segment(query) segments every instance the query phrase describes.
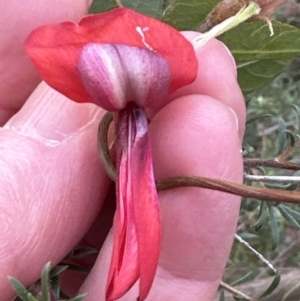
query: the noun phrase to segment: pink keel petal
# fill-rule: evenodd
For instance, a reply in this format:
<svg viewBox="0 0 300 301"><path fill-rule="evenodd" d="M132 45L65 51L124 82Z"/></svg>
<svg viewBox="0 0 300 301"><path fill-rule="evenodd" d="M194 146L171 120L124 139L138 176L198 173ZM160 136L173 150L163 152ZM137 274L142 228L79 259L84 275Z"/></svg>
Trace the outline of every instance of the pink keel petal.
<svg viewBox="0 0 300 301"><path fill-rule="evenodd" d="M127 107L119 113L119 117L117 129L117 150L118 180L117 185L118 199L117 210L115 218L115 237L113 253L108 282L107 291L107 300L114 300L120 297L140 278L140 292L139 301L144 300L148 294L152 284L158 263L160 244L160 222L158 200L153 173L151 148L148 133L148 125L144 110L131 103Z"/></svg>
<svg viewBox="0 0 300 301"><path fill-rule="evenodd" d="M105 109L111 111L115 111L124 108L129 101L134 101L139 105L145 107L154 107L161 106L161 102L164 102L168 93L170 80L170 69L166 60L154 52L150 50L137 47L118 44L105 44L91 43L84 46L79 59L78 68L83 83L86 89L95 103Z"/></svg>

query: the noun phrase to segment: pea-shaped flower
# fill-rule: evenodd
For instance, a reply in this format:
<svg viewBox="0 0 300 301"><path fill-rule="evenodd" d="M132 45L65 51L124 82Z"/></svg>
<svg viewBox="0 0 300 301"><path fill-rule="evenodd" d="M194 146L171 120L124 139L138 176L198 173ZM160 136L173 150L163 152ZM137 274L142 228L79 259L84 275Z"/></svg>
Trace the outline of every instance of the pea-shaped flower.
<svg viewBox="0 0 300 301"><path fill-rule="evenodd" d="M161 235L158 197L154 180L150 140L148 134L148 123L145 108L158 110L167 104L169 94L177 89L194 81L198 68L193 46L178 31L159 21L124 8L119 8L106 13L84 17L79 23L67 22L41 27L32 32L26 43L27 52L44 80L52 87L76 102L90 102L98 105L106 110L115 112L116 136L115 140L117 173L117 208L114 220L114 245L107 285L106 301L116 300L126 293L139 278L140 284L139 300L144 300L148 294L153 281L158 263Z"/></svg>

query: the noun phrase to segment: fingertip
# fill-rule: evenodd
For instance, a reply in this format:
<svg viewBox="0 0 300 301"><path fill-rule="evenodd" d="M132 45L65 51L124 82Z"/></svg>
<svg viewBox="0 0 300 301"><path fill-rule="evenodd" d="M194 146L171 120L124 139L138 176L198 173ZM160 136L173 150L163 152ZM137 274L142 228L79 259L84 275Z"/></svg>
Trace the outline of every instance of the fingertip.
<svg viewBox="0 0 300 301"><path fill-rule="evenodd" d="M0 108L4 113L0 114L0 124L4 124L13 114L4 114L6 112L14 112L20 109L26 99L41 80L26 54L24 44L25 40L31 31L41 25L67 20L72 20L77 21L82 16L88 12L89 4L89 0L63 0L58 3L57 1L39 0L15 1L5 0L0 2L1 19L0 22L0 54L1 52L0 63L1 76L0 87L1 92L0 99Z"/></svg>
<svg viewBox="0 0 300 301"><path fill-rule="evenodd" d="M27 101L21 110L16 114L5 124L4 128L16 131L20 134L39 140L44 141L45 144L56 144L67 140L78 132L83 131L85 127L92 123L98 123L103 116L105 111L93 104L79 104L72 101L50 87L43 81L32 94Z"/></svg>
<svg viewBox="0 0 300 301"><path fill-rule="evenodd" d="M161 270L166 271L160 277L169 274L169 280L162 279L165 283L176 280L179 288L183 282L191 287L201 300L209 300L216 291L227 261L234 235L239 211L240 197L222 193L217 191L198 188L183 188L167 190L160 193L163 239L159 266ZM157 180L178 176L197 176L241 182L243 177L243 164L241 152L241 144L236 123L236 118L229 107L218 101L208 96L191 95L177 99L164 108L155 116L150 125L151 140L153 148L154 168ZM153 288L154 292L159 289L161 279L157 279L158 288ZM197 281L199 285L197 290L194 285Z"/></svg>
<svg viewBox="0 0 300 301"><path fill-rule="evenodd" d="M0 291L5 293L1 297L8 299L13 297L13 292L6 276L11 275L28 285L39 278L44 264L50 260L55 266L77 244L90 227L102 206L110 184L97 152L97 130L103 111L91 105L74 103L43 83L30 98L26 104L0 131L0 137L5 143L1 144L0 173L0 189L2 197L0 204L2 214L0 218L2 227L0 231L1 244L0 251L0 266L2 270L0 277ZM22 265L16 265L16 261Z"/></svg>
<svg viewBox="0 0 300 301"><path fill-rule="evenodd" d="M196 94L208 95L220 101L233 109L238 117L240 137L243 137L245 128L246 112L245 101L237 80L237 72L235 62L233 57L226 45L216 39L212 39L203 46L197 49L196 52L199 64L198 73L195 81L191 84L180 89L170 96L174 99L187 95ZM201 33L195 32L183 32L182 34L191 41Z"/></svg>

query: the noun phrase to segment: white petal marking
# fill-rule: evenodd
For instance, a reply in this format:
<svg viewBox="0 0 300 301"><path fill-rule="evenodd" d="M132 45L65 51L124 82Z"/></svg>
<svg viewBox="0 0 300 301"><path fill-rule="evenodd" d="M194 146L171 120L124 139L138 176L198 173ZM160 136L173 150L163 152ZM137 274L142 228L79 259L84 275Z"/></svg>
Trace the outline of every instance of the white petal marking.
<svg viewBox="0 0 300 301"><path fill-rule="evenodd" d="M155 52L155 51L146 41L144 33L145 32L149 30L149 27L141 28L139 25L138 27L137 25L136 30L142 38L142 41L145 46L150 50Z"/></svg>

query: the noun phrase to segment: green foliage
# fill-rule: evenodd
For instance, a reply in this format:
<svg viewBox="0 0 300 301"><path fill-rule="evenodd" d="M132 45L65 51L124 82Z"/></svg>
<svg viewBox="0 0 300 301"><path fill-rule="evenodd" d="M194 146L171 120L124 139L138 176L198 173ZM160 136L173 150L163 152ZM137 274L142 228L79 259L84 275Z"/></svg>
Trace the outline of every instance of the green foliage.
<svg viewBox="0 0 300 301"><path fill-rule="evenodd" d="M158 19L162 19L163 15L164 8L168 6L171 2L168 0L153 0L149 1L131 0L121 0L122 5L131 9L137 11L141 13ZM95 0L92 5L90 12L93 13L98 13L107 11L112 9L118 7L118 6L115 0Z"/></svg>
<svg viewBox="0 0 300 301"><path fill-rule="evenodd" d="M199 24L201 24L207 15L212 9L220 0L188 0L190 1L182 0L176 0L173 4L167 11L164 16L163 21L180 30L192 30L196 29Z"/></svg>
<svg viewBox="0 0 300 301"><path fill-rule="evenodd" d="M281 278L279 274L275 276L272 282L268 288L259 296L259 299L263 298L271 294L278 286L280 282L280 278Z"/></svg>
<svg viewBox="0 0 300 301"><path fill-rule="evenodd" d="M58 276L68 268L68 266L57 266L51 270L51 264L47 263L44 267L42 273L41 280L36 283L32 286L27 289L25 287L22 283L13 277L8 277L18 297L17 300L28 301L51 301L49 300L58 301L63 301L60 297L61 294ZM67 300L64 297L64 301L82 301L86 294L82 294ZM53 295L54 299L50 297Z"/></svg>
<svg viewBox="0 0 300 301"><path fill-rule="evenodd" d="M300 54L300 31L298 28L282 23L274 21L272 22L275 34L271 38L269 29L265 21L244 23L233 29L223 34L220 38L229 48L236 60L238 68L238 76L239 82L244 93L248 93L264 86L269 83L277 76L285 70L293 58Z"/></svg>

